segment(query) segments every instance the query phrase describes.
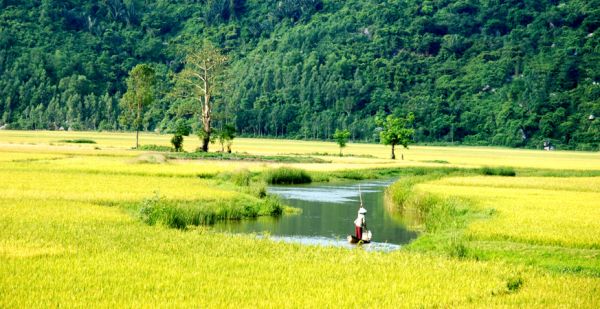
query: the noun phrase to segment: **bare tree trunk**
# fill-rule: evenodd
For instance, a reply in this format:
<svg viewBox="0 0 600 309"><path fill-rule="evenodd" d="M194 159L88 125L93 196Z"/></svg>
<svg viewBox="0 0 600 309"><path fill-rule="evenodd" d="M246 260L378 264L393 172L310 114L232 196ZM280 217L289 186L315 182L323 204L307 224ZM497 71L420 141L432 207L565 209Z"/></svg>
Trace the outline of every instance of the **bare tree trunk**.
<svg viewBox="0 0 600 309"><path fill-rule="evenodd" d="M204 135L203 138L202 150L205 152L208 152L211 132L211 123L210 100L210 95L206 94L205 97L205 101L203 107L203 111L202 115Z"/></svg>
<svg viewBox="0 0 600 309"><path fill-rule="evenodd" d="M392 152L391 159L395 160L395 146L396 145L392 144Z"/></svg>
<svg viewBox="0 0 600 309"><path fill-rule="evenodd" d="M139 149L139 133L141 122L141 102L138 102L137 109L137 118L135 123L136 127L136 149Z"/></svg>

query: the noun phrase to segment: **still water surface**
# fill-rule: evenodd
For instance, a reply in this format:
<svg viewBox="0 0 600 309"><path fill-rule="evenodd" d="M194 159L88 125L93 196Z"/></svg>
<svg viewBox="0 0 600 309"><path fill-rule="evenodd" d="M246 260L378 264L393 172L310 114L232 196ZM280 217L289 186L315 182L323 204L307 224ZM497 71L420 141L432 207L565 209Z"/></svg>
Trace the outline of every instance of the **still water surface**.
<svg viewBox="0 0 600 309"><path fill-rule="evenodd" d="M360 201L359 190L360 185L363 202L367 211L366 218L367 224L373 235L373 240L371 244L364 246L368 249L389 251L396 249L417 237L416 233L408 230L399 220L393 218L384 208L384 189L395 180L377 181L371 181L331 184L319 184L284 186L272 186L268 188L268 193L280 196L285 204L302 209L302 213L295 215L283 215L277 218L271 217L260 217L254 220L244 220L236 222L225 222L217 224L214 228L218 231L237 233L246 233L269 234L271 239L314 245L326 245L352 247L346 240L347 235L354 233L354 227L353 222L356 217Z"/></svg>

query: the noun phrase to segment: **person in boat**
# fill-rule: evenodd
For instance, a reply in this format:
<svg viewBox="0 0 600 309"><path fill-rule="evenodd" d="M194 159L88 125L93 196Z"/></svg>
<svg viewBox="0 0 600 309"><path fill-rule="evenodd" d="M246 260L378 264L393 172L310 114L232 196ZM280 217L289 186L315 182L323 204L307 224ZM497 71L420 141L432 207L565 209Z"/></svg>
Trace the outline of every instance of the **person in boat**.
<svg viewBox="0 0 600 309"><path fill-rule="evenodd" d="M357 240L362 240L362 235L363 231L366 227L366 220L365 215L368 211L363 207L362 203L358 211L358 215L354 222L355 226L355 231Z"/></svg>

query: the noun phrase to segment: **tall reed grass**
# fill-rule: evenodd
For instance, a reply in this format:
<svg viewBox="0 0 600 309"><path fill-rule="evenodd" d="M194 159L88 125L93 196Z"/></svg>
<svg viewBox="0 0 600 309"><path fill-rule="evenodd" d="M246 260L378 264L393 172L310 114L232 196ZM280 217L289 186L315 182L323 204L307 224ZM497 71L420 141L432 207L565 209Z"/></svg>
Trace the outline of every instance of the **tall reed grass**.
<svg viewBox="0 0 600 309"><path fill-rule="evenodd" d="M304 184L312 182L312 178L309 173L301 169L286 167L279 167L281 168L271 169L267 170L264 174L264 178L267 183L272 184Z"/></svg>
<svg viewBox="0 0 600 309"><path fill-rule="evenodd" d="M191 225L195 226L204 225L212 225L218 221L231 220L239 220L247 218L253 218L266 215L277 216L283 214L283 207L277 198L273 197L268 197L264 199L255 199L240 197L228 200L222 200L210 202L204 201L180 201L168 200L156 195L143 201L139 211L139 216L142 221L150 225L163 225L171 228L184 229Z"/></svg>

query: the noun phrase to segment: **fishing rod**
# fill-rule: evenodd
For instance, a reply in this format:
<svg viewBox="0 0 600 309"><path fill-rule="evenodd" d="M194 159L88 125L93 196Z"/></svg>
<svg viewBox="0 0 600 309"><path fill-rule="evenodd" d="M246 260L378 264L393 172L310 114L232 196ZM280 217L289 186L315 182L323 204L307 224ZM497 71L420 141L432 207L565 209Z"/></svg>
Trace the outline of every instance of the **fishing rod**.
<svg viewBox="0 0 600 309"><path fill-rule="evenodd" d="M361 190L360 184L358 185L359 189L359 194L360 202L360 206L363 207L362 195Z"/></svg>

